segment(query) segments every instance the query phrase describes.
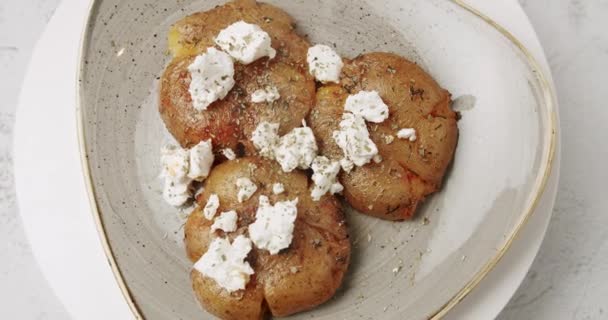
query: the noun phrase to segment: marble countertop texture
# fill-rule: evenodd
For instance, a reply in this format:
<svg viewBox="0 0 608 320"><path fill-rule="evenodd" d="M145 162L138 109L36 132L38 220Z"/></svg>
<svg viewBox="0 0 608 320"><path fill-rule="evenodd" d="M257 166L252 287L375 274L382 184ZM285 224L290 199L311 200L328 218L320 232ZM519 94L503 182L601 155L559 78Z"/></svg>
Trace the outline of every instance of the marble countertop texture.
<svg viewBox="0 0 608 320"><path fill-rule="evenodd" d="M498 318L500 320L608 319L608 177L606 166L608 155L608 103L608 93L604 78L608 68L608 0L519 0L535 27L550 64L557 90L561 113L562 151L561 178L552 220L540 251L531 269L521 286ZM22 227L15 196L12 160L12 134L18 93L34 46L60 0L1 0L0 5L0 299L0 319L69 319L67 313L49 288L33 257Z"/></svg>

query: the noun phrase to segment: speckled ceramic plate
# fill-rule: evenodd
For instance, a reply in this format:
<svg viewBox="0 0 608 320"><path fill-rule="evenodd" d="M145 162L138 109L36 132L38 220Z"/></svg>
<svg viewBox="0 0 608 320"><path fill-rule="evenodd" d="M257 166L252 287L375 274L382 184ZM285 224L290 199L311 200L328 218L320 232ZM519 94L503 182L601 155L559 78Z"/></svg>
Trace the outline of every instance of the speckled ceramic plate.
<svg viewBox="0 0 608 320"><path fill-rule="evenodd" d="M460 137L454 162L442 191L429 198L414 221L395 223L381 221L352 212L347 212L353 244L353 258L347 279L335 298L316 309L292 318L349 319L414 319L439 318L463 298L495 265L531 214L544 188L553 161L556 127L552 92L528 52L503 29L459 2L444 0L374 1L301 1L270 1L293 15L302 34L307 34L312 42L336 43L339 53L351 57L359 53L379 50L396 52L417 62L454 95L456 109L461 110ZM83 45L80 78L80 117L84 150L92 194L109 258L136 316L151 319L196 319L203 314L192 293L188 276L191 265L184 253L182 226L186 215L163 203L159 179L159 147L169 138L157 112L157 80L167 62L165 35L171 23L187 14L213 7L221 1L137 1L97 0L92 7Z"/></svg>

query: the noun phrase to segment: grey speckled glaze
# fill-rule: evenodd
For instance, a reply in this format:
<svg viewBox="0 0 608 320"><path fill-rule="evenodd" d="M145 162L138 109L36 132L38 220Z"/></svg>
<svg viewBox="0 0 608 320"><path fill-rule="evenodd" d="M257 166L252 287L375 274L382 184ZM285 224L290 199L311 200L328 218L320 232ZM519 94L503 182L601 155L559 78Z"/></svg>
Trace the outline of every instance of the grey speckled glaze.
<svg viewBox="0 0 608 320"><path fill-rule="evenodd" d="M271 1L293 15L302 34L307 34L312 43L335 43L339 53L349 57L372 51L393 51L418 62L457 98L461 96L476 104L464 106L460 123L460 138L453 166L441 192L429 198L414 221L395 223L376 220L347 210L353 249L352 263L343 287L331 301L316 309L293 318L350 319L375 319L380 313L384 319L424 319L433 315L469 284L505 246L525 217L541 186L551 150L551 111L541 81L523 53L502 34L476 16L447 0L369 1ZM166 34L171 23L190 13L211 8L221 1L182 1L172 2L147 0L129 1L104 0L94 3L84 42L80 83L80 98L87 157L95 191L95 197L113 255L136 304L146 319L199 319L202 313L191 291L188 272L191 265L184 254L182 228L187 212L179 212L162 201L159 174L159 148L168 138L157 111L157 80L169 58L166 54Z"/></svg>

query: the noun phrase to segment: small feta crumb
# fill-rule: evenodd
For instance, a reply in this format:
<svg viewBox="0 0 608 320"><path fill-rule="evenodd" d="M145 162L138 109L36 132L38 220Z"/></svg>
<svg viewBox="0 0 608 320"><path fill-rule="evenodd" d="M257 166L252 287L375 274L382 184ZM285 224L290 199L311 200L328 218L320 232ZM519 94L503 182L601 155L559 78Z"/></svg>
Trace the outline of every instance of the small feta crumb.
<svg viewBox="0 0 608 320"><path fill-rule="evenodd" d="M391 144L394 140L394 136L392 135L384 135L384 141L386 145Z"/></svg>
<svg viewBox="0 0 608 320"><path fill-rule="evenodd" d="M274 159L274 148L278 145L279 141L279 137L278 133L279 125L278 123L270 123L263 120L256 128L252 134L252 138L251 139L255 148L259 151L260 156L271 159Z"/></svg>
<svg viewBox="0 0 608 320"><path fill-rule="evenodd" d="M411 128L406 128L399 130L397 133L397 137L401 139L407 139L412 142L416 140L417 138L415 129Z"/></svg>
<svg viewBox="0 0 608 320"><path fill-rule="evenodd" d="M182 206L187 202L191 195L189 185L189 181L185 182L179 182L173 181L166 179L164 184L163 191L163 197L166 202L170 205L176 207Z"/></svg>
<svg viewBox="0 0 608 320"><path fill-rule="evenodd" d="M276 195L283 193L285 191L284 186L282 183L274 183L273 186L273 193Z"/></svg>
<svg viewBox="0 0 608 320"><path fill-rule="evenodd" d="M298 198L290 201L281 201L277 202L273 205L270 204L268 197L260 195L258 208L256 212L256 221L249 226L249 234L251 239L257 248L268 250L272 254L276 254L283 249L289 247L293 237L294 224L297 216L297 208Z"/></svg>
<svg viewBox="0 0 608 320"><path fill-rule="evenodd" d="M346 158L358 166L362 166L368 163L378 152L378 150L374 142L370 139L368 130L364 120L362 117L347 112L343 114L342 120L339 125L339 130L333 131L333 138L337 144L342 150Z"/></svg>
<svg viewBox="0 0 608 320"><path fill-rule="evenodd" d="M188 176L189 178L194 180L201 181L205 179L208 175L210 171L212 165L214 161L214 157L211 140L202 141L193 147L189 151L189 156L190 162Z"/></svg>
<svg viewBox="0 0 608 320"><path fill-rule="evenodd" d="M299 271L298 267L294 266L291 266L290 268L290 272L293 274L297 273Z"/></svg>
<svg viewBox="0 0 608 320"><path fill-rule="evenodd" d="M222 212L219 217L216 218L211 228L211 232L218 230L222 230L225 232L232 232L236 231L237 227L237 222L238 216L236 211L232 210L226 212Z"/></svg>
<svg viewBox="0 0 608 320"><path fill-rule="evenodd" d="M339 162L342 168L345 172L350 173L354 167L354 163L348 159L346 158L342 158Z"/></svg>
<svg viewBox="0 0 608 320"><path fill-rule="evenodd" d="M197 110L201 111L206 110L210 104L225 97L235 84L234 75L234 65L232 60L229 55L210 46L207 52L197 56L193 62L188 67L191 77L191 81L189 87L189 92L192 98L193 107Z"/></svg>
<svg viewBox="0 0 608 320"><path fill-rule="evenodd" d="M377 91L361 91L356 94L348 96L345 103L344 109L354 114L362 117L369 122L380 123L387 119L389 115L389 110L387 105L382 100Z"/></svg>
<svg viewBox="0 0 608 320"><path fill-rule="evenodd" d="M276 54L276 50L271 47L271 38L268 33L264 31L257 25L247 23L243 21L237 21L221 31L215 39L215 43L236 60L244 64L248 64L262 57L266 56L272 59Z"/></svg>
<svg viewBox="0 0 608 320"><path fill-rule="evenodd" d="M190 198L191 194L189 185L191 181L188 177L189 166L189 154L187 150L177 146L166 146L161 149L161 168L162 166L160 177L164 179L163 192L163 197L166 202L173 206L181 206Z"/></svg>
<svg viewBox="0 0 608 320"><path fill-rule="evenodd" d="M339 55L330 47L326 45L318 44L308 49L307 56L307 61L309 69L309 73L322 83L331 82L339 83L339 79L343 63Z"/></svg>
<svg viewBox="0 0 608 320"><path fill-rule="evenodd" d="M193 268L202 274L212 279L221 287L230 292L244 289L254 271L251 267L249 263L245 260L252 248L251 240L241 235L230 244L229 240L222 238L217 238L213 239L206 253L194 264Z"/></svg>
<svg viewBox="0 0 608 320"><path fill-rule="evenodd" d="M253 92L251 96L251 99L253 103L272 102L278 100L280 97L278 90L275 86L270 86L272 87L266 87L263 89L259 89Z"/></svg>
<svg viewBox="0 0 608 320"><path fill-rule="evenodd" d="M221 150L222 155L228 159L228 160L232 160L236 159L236 155L234 151L233 150L229 148L226 148Z"/></svg>
<svg viewBox="0 0 608 320"><path fill-rule="evenodd" d="M238 191L237 198L239 203L242 203L244 201L248 200L257 190L257 185L254 183L248 178L243 177L245 178L238 178L236 182L236 187L237 185Z"/></svg>
<svg viewBox="0 0 608 320"><path fill-rule="evenodd" d="M402 267L400 266L396 266L398 267L393 268L392 271L395 275L396 274L400 271Z"/></svg>
<svg viewBox="0 0 608 320"><path fill-rule="evenodd" d="M383 159L381 155L377 154L371 159L375 162L373 163L378 163L382 162Z"/></svg>
<svg viewBox="0 0 608 320"><path fill-rule="evenodd" d="M340 163L337 161L330 161L327 157L321 156L317 156L312 163L313 174L311 179L314 183L311 193L311 196L314 201L319 201L321 197L329 191L332 194L342 191L344 187L335 179L340 171Z"/></svg>
<svg viewBox="0 0 608 320"><path fill-rule="evenodd" d="M208 220L212 220L215 215L220 204L218 195L216 194L211 194L209 197L205 206L203 209L203 213L204 217Z"/></svg>
<svg viewBox="0 0 608 320"><path fill-rule="evenodd" d="M280 138L279 145L275 148L274 152L276 160L281 166L284 172L290 172L297 168L304 169L308 169L316 155L318 150L313 132L309 127L302 127L298 128L295 128L289 133Z"/></svg>

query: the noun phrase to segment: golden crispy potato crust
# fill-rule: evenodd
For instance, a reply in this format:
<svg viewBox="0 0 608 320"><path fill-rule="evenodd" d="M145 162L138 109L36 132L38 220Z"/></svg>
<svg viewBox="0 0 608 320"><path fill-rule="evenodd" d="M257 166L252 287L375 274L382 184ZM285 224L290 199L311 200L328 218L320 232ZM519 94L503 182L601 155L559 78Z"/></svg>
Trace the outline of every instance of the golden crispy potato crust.
<svg viewBox="0 0 608 320"><path fill-rule="evenodd" d="M175 57L195 55L205 51L207 47L214 46L213 39L221 30L234 23L241 20L249 23L258 25L272 37L272 47L277 50L278 59L287 60L305 66L309 43L295 32L295 24L292 18L283 10L265 3L258 3L254 0L236 0L216 7L208 11L196 13L180 20L173 25L169 33L169 49Z"/></svg>
<svg viewBox="0 0 608 320"><path fill-rule="evenodd" d="M215 149L244 147L245 154L255 154L250 138L253 131L261 121L271 121L280 124L279 134L285 134L294 128L299 126L314 104L315 94L315 85L314 80L307 71L306 54L309 46L308 42L295 33L292 19L287 13L273 6L248 0L241 0L228 3L205 12L197 13L182 19L174 24L169 33L169 49L174 55L174 59L166 68L161 78L159 111L168 130L182 146L188 148L203 140L212 138ZM198 54L204 53L208 48L214 46L213 39L222 29L240 20L258 25L272 36L272 45L277 51L277 56L272 59L262 58L248 65L235 63L235 86L226 97L213 103L204 112L194 109L189 91L191 78L187 68ZM265 88L267 86L276 86L281 97L274 102L251 103L251 94L256 90Z"/></svg>
<svg viewBox="0 0 608 320"><path fill-rule="evenodd" d="M320 153L336 160L343 157L342 152L333 139L332 132L337 129L344 111L344 103L349 94L354 94L362 90L376 90L389 108L389 118L380 124L367 123L371 138L377 146L384 161L377 164L372 162L362 167L356 167L349 173L342 172L339 179L344 186L344 196L352 207L366 214L389 220L402 220L412 217L418 204L429 194L439 189L446 170L453 157L457 141L458 132L455 113L450 108L451 101L449 92L443 89L423 70L415 64L397 55L388 53L368 53L346 62L342 72L340 85L327 85L317 90L317 102L310 115L308 122L319 142ZM414 142L396 138L397 131L403 128L415 128L418 139Z"/></svg>
<svg viewBox="0 0 608 320"><path fill-rule="evenodd" d="M267 309L275 316L285 316L313 308L332 297L342 281L350 260L350 244L343 215L338 202L333 196L327 195L317 202L310 199L310 188L307 176L299 172L284 173L276 163L256 158L242 158L225 162L215 167L206 181L204 191L197 199L199 206L190 216L185 226L185 241L188 257L196 262L206 251L211 240L217 236L227 236L232 239L240 234L247 234L247 226L254 222L260 195L267 195L271 203L298 198L298 212L291 246L276 255L270 255L267 251L254 248L247 259L255 272L245 290L231 294L221 288L212 280L193 270L191 276L195 293L201 304L210 312L223 319L262 319ZM203 217L201 209L211 194L217 194L220 200L219 212L233 210L238 212L238 231L227 235L220 231L210 234L211 222ZM240 204L237 200L236 179L248 176L258 187L257 192L249 199ZM283 183L286 191L278 196L272 193L272 184Z"/></svg>
<svg viewBox="0 0 608 320"><path fill-rule="evenodd" d="M301 126L301 122L309 112L315 101L315 82L310 79L305 70L277 60L260 59L248 65L235 64L235 85L225 98L214 102L205 111L198 111L193 107L191 96L188 90L192 78L187 68L196 56L184 56L176 59L168 65L161 79L159 112L168 130L182 146L188 148L203 140L212 139L215 151L224 148L236 148L239 143L243 144L247 154L254 154L255 151L250 141L251 135L261 121L270 121L280 124L279 134L285 134L295 127ZM251 103L251 94L258 89L263 89L267 86L276 86L281 97L274 102Z"/></svg>

